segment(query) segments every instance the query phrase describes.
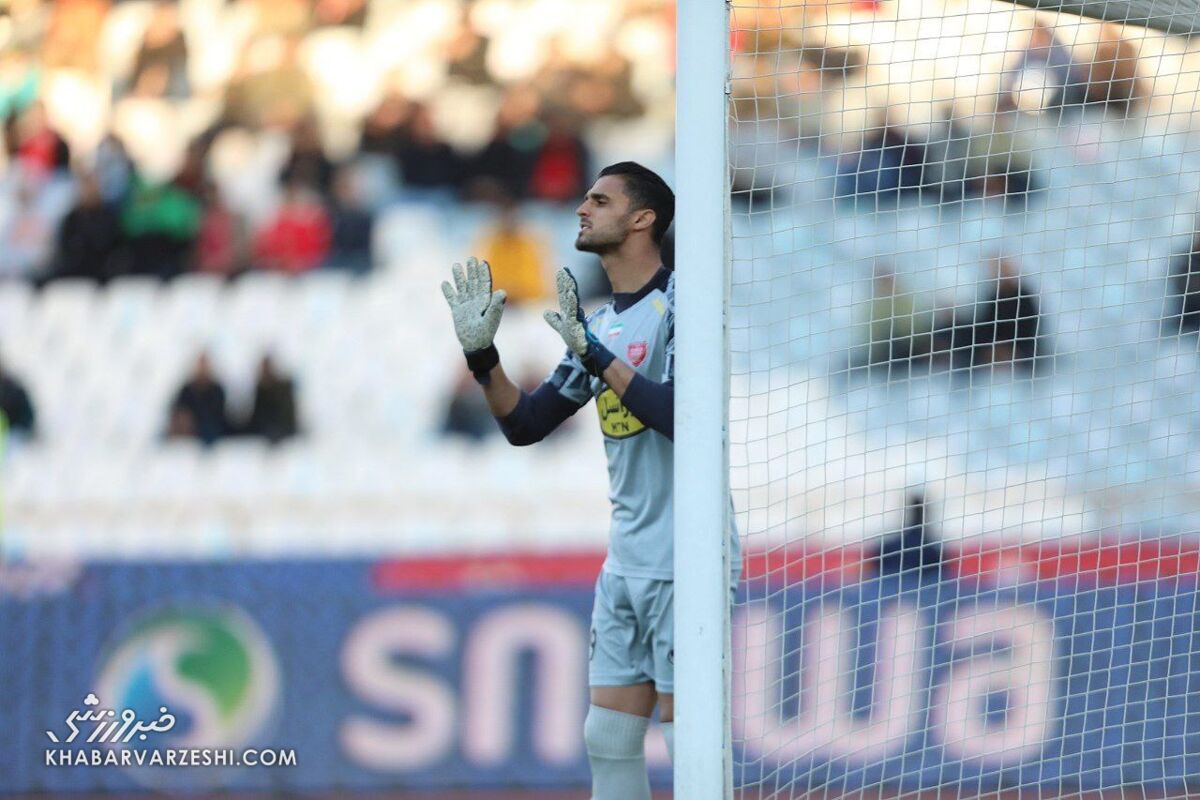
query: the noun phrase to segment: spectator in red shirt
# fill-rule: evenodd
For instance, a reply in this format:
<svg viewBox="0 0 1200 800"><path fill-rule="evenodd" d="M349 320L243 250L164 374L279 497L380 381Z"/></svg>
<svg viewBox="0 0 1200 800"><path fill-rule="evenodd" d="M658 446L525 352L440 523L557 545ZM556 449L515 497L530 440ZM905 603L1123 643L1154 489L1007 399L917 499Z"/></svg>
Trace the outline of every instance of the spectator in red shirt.
<svg viewBox="0 0 1200 800"><path fill-rule="evenodd" d="M33 104L20 115L12 118L7 126L6 136L13 140L9 147L14 148L17 159L25 168L39 174L47 173L57 169L68 169L70 162L70 150L64 139L49 125L44 107L40 101Z"/></svg>
<svg viewBox="0 0 1200 800"><path fill-rule="evenodd" d="M587 148L570 119L560 113L547 114L547 135L534 161L529 181L529 195L535 199L562 203L576 200L586 191L585 181L589 173Z"/></svg>
<svg viewBox="0 0 1200 800"><path fill-rule="evenodd" d="M204 204L196 243L195 258L197 270L204 273L227 277L241 273L245 270L246 234L244 220L225 203L217 186L210 181L205 184L202 199Z"/></svg>
<svg viewBox="0 0 1200 800"><path fill-rule="evenodd" d="M331 227L328 215L315 192L302 182L293 182L288 185L282 205L268 224L259 232L255 245L256 264L261 268L293 273L307 272L319 266L327 256L331 241Z"/></svg>

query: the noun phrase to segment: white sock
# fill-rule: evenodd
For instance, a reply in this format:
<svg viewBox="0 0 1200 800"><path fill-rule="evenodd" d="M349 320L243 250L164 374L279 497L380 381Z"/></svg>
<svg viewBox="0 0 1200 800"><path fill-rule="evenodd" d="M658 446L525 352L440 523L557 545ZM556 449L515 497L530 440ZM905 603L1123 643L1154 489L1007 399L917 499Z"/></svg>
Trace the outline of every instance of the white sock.
<svg viewBox="0 0 1200 800"><path fill-rule="evenodd" d="M590 705L585 722L584 737L592 774L592 800L650 800L651 796L645 761L644 740L649 723L647 718Z"/></svg>
<svg viewBox="0 0 1200 800"><path fill-rule="evenodd" d="M673 722L661 723L661 729L666 742L670 758L673 765L674 761L674 726Z"/></svg>

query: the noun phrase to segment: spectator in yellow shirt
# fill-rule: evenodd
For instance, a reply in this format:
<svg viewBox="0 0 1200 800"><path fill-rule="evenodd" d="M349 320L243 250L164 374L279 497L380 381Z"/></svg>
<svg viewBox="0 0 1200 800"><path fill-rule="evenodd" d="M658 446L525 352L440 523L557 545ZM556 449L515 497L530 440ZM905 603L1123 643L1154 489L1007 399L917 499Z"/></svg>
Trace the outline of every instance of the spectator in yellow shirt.
<svg viewBox="0 0 1200 800"><path fill-rule="evenodd" d="M524 224L519 217L517 204L510 198L499 199L495 222L484 234L476 249L491 267L495 288L506 290L509 303L526 303L544 300L549 294L548 245L540 233Z"/></svg>

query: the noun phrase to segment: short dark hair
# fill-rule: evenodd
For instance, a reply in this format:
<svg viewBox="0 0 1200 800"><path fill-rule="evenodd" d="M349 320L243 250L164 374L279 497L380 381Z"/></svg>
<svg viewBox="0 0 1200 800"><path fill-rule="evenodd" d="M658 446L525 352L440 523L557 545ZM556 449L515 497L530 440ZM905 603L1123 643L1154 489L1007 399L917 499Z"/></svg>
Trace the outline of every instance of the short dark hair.
<svg viewBox="0 0 1200 800"><path fill-rule="evenodd" d="M674 193L662 178L651 170L635 162L627 161L617 163L606 167L600 171L599 177L618 176L623 179L626 193L630 197L632 210L647 208L655 212L656 218L651 230L652 239L656 244L661 243L663 236L673 220L675 203Z"/></svg>

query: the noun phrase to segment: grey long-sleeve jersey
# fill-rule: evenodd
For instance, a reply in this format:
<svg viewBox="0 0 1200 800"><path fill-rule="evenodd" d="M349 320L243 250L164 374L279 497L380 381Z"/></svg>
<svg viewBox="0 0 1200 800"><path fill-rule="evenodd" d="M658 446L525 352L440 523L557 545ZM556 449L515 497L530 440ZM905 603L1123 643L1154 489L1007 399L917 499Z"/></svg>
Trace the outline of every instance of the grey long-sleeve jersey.
<svg viewBox="0 0 1200 800"><path fill-rule="evenodd" d="M601 343L645 380L632 385L623 400L599 378L592 377L570 350L532 398L524 395L516 411L500 422L511 442L525 444L537 441L594 397L607 455L612 513L605 571L628 577L673 580L673 437L671 409L654 409L654 427L634 414L627 405L636 405L630 394L654 384L670 389L673 382L674 330L673 319L674 273L663 269L638 293L617 295L588 318L588 327ZM731 523L731 567L735 576L740 573L740 554L737 537ZM663 392L668 407L674 391Z"/></svg>

